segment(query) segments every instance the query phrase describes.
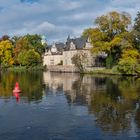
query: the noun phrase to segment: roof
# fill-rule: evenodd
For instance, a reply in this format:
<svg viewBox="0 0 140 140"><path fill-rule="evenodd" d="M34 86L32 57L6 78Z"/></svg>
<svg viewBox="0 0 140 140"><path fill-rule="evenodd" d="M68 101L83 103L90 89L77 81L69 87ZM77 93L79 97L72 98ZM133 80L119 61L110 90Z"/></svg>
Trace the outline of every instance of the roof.
<svg viewBox="0 0 140 140"><path fill-rule="evenodd" d="M65 44L60 42L56 42L58 43L55 43L55 46L57 50L57 52L52 52L51 49L53 46L54 45L48 45L46 48L47 53L50 49L52 55L61 55L64 49Z"/></svg>
<svg viewBox="0 0 140 140"><path fill-rule="evenodd" d="M65 44L61 42L57 42L53 45L48 45L46 48L47 52L50 50L52 55L62 54L64 50L65 51L69 51L71 48L71 44L72 42L75 46L76 50L82 50L85 46L88 39L83 37L75 38L74 39L70 38L70 37L69 35ZM52 51L51 48L55 47L54 48L56 47L57 51Z"/></svg>
<svg viewBox="0 0 140 140"><path fill-rule="evenodd" d="M55 43L55 47L56 46L58 52L62 52L64 48L65 44L60 42L59 43Z"/></svg>
<svg viewBox="0 0 140 140"><path fill-rule="evenodd" d="M67 51L70 50L70 44L72 41L75 45L76 49L80 50L81 48L82 50L85 45L87 41L87 38L79 37L81 38L70 39L70 37L68 37L68 38L65 45L65 49L63 50Z"/></svg>

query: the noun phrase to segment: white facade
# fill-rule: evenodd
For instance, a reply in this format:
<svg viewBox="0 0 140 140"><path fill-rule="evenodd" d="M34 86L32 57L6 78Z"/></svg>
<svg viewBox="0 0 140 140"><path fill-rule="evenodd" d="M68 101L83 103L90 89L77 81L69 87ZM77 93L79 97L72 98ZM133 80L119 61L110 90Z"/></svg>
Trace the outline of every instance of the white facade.
<svg viewBox="0 0 140 140"><path fill-rule="evenodd" d="M60 61L63 61L63 55L44 55L43 60L43 65L48 65L46 66L53 65L58 65L62 62Z"/></svg>
<svg viewBox="0 0 140 140"><path fill-rule="evenodd" d="M64 51L63 54L63 64L64 66L69 65L75 65L71 62L73 61L71 60L74 55L78 53L78 50L71 50L69 51Z"/></svg>
<svg viewBox="0 0 140 140"><path fill-rule="evenodd" d="M77 48L76 50L76 44L75 46L74 42L70 42L70 46L69 50L65 51L64 50L61 54L56 52L58 52L58 51L55 45L56 44L53 44L51 49L47 52L46 51L43 59L43 65L48 65L46 66L55 65L59 65L60 63L64 65L62 66L74 66L74 64L72 62L72 57L76 54L83 52L87 54L87 59L88 61L87 66L92 66L94 65L94 61L95 57L93 57L93 56L90 52L90 50L92 46L89 42L86 42L85 45L84 50L83 48L78 50Z"/></svg>

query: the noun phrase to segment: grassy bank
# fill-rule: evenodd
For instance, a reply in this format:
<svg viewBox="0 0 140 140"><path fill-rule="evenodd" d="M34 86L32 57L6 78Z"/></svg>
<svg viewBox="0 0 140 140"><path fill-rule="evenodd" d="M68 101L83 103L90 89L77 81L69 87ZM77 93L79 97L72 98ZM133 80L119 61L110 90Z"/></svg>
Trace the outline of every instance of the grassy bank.
<svg viewBox="0 0 140 140"><path fill-rule="evenodd" d="M115 75L128 76L139 76L139 75L135 73L133 74L126 74L120 73L117 71L113 69L104 69L100 70L96 70L88 71L81 74L92 74L90 75L95 74L109 75Z"/></svg>
<svg viewBox="0 0 140 140"><path fill-rule="evenodd" d="M14 66L0 69L3 71L9 71L18 72L31 71L41 71L39 70L43 71L44 69L45 68L41 65L36 66L31 67L23 66Z"/></svg>
<svg viewBox="0 0 140 140"><path fill-rule="evenodd" d="M117 72L113 72L112 69L106 69L102 70L95 70L87 72L84 73L89 74L100 74L113 75L122 75L122 74Z"/></svg>

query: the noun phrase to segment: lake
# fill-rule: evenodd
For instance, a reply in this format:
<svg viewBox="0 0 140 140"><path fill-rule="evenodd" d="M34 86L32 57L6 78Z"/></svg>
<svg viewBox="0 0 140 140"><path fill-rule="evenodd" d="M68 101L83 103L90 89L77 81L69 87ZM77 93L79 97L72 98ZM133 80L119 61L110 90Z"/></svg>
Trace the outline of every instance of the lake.
<svg viewBox="0 0 140 140"><path fill-rule="evenodd" d="M0 74L0 140L70 140L120 140L124 139L131 140L140 140L140 78L136 77L121 77L117 76L87 75L83 76L79 74L69 73L60 73L38 72L31 72L33 73L25 72L18 73L10 72L5 72ZM21 93L13 94L13 90L17 81L21 90Z"/></svg>

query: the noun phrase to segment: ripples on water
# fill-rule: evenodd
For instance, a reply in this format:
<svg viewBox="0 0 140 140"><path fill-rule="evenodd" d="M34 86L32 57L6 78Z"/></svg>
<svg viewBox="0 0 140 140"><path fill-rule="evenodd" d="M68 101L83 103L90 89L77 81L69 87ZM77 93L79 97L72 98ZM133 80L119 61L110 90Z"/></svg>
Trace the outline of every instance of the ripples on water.
<svg viewBox="0 0 140 140"><path fill-rule="evenodd" d="M136 77L117 77L93 76L86 75L83 77L78 74L61 73L51 73L47 72L41 73L9 73L7 72L0 75L0 139L5 140L26 140L30 139L35 140L100 140L116 139L118 140L125 139L136 140L140 139L140 110L139 106L140 102L140 78ZM18 101L12 92L16 82L19 82L20 88L22 91L19 95Z"/></svg>

